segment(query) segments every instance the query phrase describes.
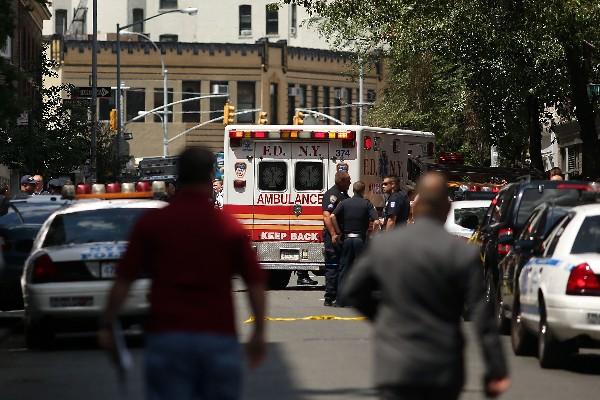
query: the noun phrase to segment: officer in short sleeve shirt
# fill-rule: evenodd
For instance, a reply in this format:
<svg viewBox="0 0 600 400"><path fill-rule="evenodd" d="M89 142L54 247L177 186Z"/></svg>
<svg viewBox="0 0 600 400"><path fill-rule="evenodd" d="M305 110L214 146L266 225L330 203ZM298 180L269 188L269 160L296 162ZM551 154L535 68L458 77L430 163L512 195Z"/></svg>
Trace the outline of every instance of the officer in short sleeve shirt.
<svg viewBox="0 0 600 400"><path fill-rule="evenodd" d="M348 173L342 171L335 174L335 185L325 192L323 196L322 208L324 225L323 236L325 255L325 262L326 266L325 273L326 286L325 284L324 306L332 306L337 296L338 276L339 264L341 249L339 246L333 244L332 237L336 232L331 220L331 215L341 201L348 199L348 191L350 184L350 177Z"/></svg>
<svg viewBox="0 0 600 400"><path fill-rule="evenodd" d="M397 177L386 177L384 180L384 184L391 184L390 193L385 205L384 214L384 221L383 226L385 230L391 230L398 226L402 226L406 224L408 220L410 212L410 203L406 194L400 190Z"/></svg>

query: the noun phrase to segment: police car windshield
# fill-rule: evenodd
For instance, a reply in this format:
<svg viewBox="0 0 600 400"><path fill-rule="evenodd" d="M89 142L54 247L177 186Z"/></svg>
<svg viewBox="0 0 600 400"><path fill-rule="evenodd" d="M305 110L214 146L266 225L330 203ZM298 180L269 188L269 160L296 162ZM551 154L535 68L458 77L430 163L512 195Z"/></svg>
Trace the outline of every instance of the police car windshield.
<svg viewBox="0 0 600 400"><path fill-rule="evenodd" d="M57 215L50 227L48 233L44 242L43 247L100 242L126 241L135 223L142 214L148 210L144 208L114 208L108 209L86 211Z"/></svg>

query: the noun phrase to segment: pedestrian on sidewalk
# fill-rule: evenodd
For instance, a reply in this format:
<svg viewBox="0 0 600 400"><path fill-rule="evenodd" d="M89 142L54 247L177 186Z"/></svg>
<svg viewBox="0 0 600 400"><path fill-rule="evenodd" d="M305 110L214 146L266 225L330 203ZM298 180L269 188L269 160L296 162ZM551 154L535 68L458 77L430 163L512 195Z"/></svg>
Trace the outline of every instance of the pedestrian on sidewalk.
<svg viewBox="0 0 600 400"><path fill-rule="evenodd" d="M484 382L486 394L492 398L506 391L510 384L505 358L492 311L483 301L484 291L479 273L480 265L477 249L445 232L444 225L450 206L448 199L446 179L439 173L428 173L422 177L417 186L419 198L415 210L415 223L376 237L354 266L343 289L343 297L374 323L375 335L375 378L381 399L456 400L459 396L464 382L463 335L461 328L461 315L467 302L474 307L474 325L483 353L486 368Z"/></svg>
<svg viewBox="0 0 600 400"><path fill-rule="evenodd" d="M239 223L232 217L215 209L209 200L212 195L212 177L215 159L211 151L203 148L188 148L180 156L178 162L178 178L179 190L167 207L151 210L142 216L132 232L127 250L117 269L117 275L101 323L99 338L101 345L108 349L114 349L115 344L110 332L133 282L144 272L152 279L145 359L146 397L151 400L224 399L239 399L241 391L242 358L236 334L232 290L232 277L239 274L246 283L249 300L255 319L254 329L246 346L249 367L257 367L265 357L264 321L265 309L265 276L259 265L246 233Z"/></svg>
<svg viewBox="0 0 600 400"><path fill-rule="evenodd" d="M340 267L338 275L338 295L336 301L336 306L341 307L345 307L346 305L341 295L341 291L345 281L355 260L359 257L365 247L370 224L378 220L377 212L373 205L369 200L364 198L365 187L365 182L360 181L353 183L353 197L340 203L334 211L331 218L337 235L333 239L335 245L341 240L342 249L340 260Z"/></svg>

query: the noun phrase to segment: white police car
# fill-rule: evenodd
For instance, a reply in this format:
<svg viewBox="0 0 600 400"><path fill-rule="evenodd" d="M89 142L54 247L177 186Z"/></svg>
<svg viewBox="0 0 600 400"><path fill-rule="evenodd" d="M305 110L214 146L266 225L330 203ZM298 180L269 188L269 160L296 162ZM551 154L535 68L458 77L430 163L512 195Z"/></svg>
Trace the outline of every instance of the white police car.
<svg viewBox="0 0 600 400"><path fill-rule="evenodd" d="M491 200L464 200L460 201L453 201L445 224L445 229L451 234L468 239L470 238L474 231L484 218L486 212L491 204Z"/></svg>
<svg viewBox="0 0 600 400"><path fill-rule="evenodd" d="M523 269L518 279L518 287L514 297L514 306L512 316L511 336L513 349L518 356L535 352L535 336L537 336L537 348L540 365L545 368L558 367L569 354L577 352L580 347L600 347L600 204L592 204L573 208L558 224L543 243L543 251L530 259ZM526 249L530 244L518 242L514 244Z"/></svg>
<svg viewBox="0 0 600 400"><path fill-rule="evenodd" d="M154 200L82 200L52 214L41 228L33 244L32 252L26 261L21 281L25 310L25 332L28 347L45 347L51 343L55 332L94 330L98 319L105 305L115 272L116 265L126 249L128 236L138 218L149 209L164 207L167 203ZM148 313L149 305L147 297L150 285L149 279L139 279L134 284L122 315L127 320L136 321Z"/></svg>

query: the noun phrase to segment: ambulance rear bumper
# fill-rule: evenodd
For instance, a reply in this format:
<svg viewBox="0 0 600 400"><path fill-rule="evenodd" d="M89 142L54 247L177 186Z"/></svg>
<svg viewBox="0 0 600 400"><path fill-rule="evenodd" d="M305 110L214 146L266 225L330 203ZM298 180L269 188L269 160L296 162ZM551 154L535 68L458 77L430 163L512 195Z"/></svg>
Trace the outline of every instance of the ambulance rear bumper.
<svg viewBox="0 0 600 400"><path fill-rule="evenodd" d="M292 262L286 263L288 262L273 263L275 262L266 262L268 263L261 262L261 268L269 270L297 270L316 271L320 271L325 269L325 263L320 264L306 263Z"/></svg>

